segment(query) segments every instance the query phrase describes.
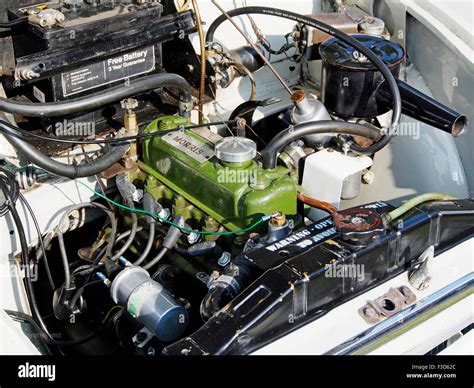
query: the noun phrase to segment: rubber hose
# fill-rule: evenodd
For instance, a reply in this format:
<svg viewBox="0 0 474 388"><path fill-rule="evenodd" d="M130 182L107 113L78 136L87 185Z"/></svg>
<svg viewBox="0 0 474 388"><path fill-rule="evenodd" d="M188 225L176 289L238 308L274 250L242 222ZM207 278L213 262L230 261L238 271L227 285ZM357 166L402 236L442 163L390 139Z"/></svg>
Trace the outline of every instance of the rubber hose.
<svg viewBox="0 0 474 388"><path fill-rule="evenodd" d="M192 103L191 87L187 81L179 75L170 73L163 73L155 75L144 77L130 81L130 84L125 86L121 85L83 97L59 102L42 103L22 102L12 101L6 98L0 98L0 111L16 114L28 117L42 118L64 116L80 112L99 108L100 107L123 99L135 95L162 87L169 86L178 88L180 92L180 101L184 103Z"/></svg>
<svg viewBox="0 0 474 388"><path fill-rule="evenodd" d="M261 153L263 160L263 169L272 169L276 167L278 154L284 146L297 139L306 136L314 134L333 133L346 134L358 136L370 139L375 141L380 138L380 132L375 129L358 124L341 121L323 120L324 121L311 122L305 123L290 127L276 135L268 144Z"/></svg>

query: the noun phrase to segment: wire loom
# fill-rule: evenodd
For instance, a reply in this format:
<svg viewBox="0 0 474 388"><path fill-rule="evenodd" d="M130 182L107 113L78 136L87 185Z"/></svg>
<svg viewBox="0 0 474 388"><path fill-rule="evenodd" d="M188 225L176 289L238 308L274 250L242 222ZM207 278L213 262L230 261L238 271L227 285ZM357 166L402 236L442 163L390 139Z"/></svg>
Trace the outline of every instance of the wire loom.
<svg viewBox="0 0 474 388"><path fill-rule="evenodd" d="M157 214L149 212L145 210L141 209L132 208L117 202L98 192L90 187L79 179L73 179L77 182L99 197L120 208L136 213L148 215L162 222L175 227L185 233L195 233L203 235L232 235L246 233L254 229L259 225L264 222L269 220L272 215L268 215L262 216L260 220L256 221L255 223L244 229L233 231L214 232L191 229L177 225L177 224L162 217ZM49 172L45 170L32 165L28 165L16 169L16 171L21 171L28 168L33 168L39 171L45 172Z"/></svg>

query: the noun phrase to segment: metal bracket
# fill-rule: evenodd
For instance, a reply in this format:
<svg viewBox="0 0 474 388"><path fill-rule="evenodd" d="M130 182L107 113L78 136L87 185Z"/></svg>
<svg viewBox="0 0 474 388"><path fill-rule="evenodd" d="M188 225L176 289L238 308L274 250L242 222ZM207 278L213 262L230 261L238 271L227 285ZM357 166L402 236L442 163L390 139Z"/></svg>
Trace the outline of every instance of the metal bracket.
<svg viewBox="0 0 474 388"><path fill-rule="evenodd" d="M416 300L416 295L406 286L402 286L397 288L392 288L385 294L375 300L367 301L366 305L360 308L358 312L366 322L371 324L379 322L383 318L392 316L402 310L406 306L415 302Z"/></svg>
<svg viewBox="0 0 474 388"><path fill-rule="evenodd" d="M430 269L431 267L431 262L434 256L434 246L430 246L423 252L408 273L408 278L410 283L415 289L422 290L428 287L432 278Z"/></svg>

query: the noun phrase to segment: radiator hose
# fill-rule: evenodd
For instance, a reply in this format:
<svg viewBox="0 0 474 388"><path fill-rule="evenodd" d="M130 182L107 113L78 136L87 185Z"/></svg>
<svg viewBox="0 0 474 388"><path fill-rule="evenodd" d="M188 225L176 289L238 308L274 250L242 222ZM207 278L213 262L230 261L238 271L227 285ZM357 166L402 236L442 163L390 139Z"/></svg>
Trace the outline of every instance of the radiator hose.
<svg viewBox="0 0 474 388"><path fill-rule="evenodd" d="M370 139L376 141L380 138L380 132L376 129L361 125L342 121L322 120L324 121L309 122L290 127L276 135L267 145L262 151L261 154L263 161L263 169L272 169L276 167L277 163L278 154L284 146L297 139L310 135L331 133L346 134L358 136Z"/></svg>

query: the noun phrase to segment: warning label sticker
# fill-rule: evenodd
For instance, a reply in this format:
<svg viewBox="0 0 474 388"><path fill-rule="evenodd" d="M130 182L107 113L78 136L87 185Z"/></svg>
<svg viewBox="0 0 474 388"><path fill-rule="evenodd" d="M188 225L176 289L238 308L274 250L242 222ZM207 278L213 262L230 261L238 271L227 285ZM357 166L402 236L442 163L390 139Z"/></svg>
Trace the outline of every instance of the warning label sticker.
<svg viewBox="0 0 474 388"><path fill-rule="evenodd" d="M96 63L68 72L62 74L62 81L63 95L66 97L102 86L107 84L150 72L155 70L155 56L154 45L114 57L109 58L101 62Z"/></svg>

